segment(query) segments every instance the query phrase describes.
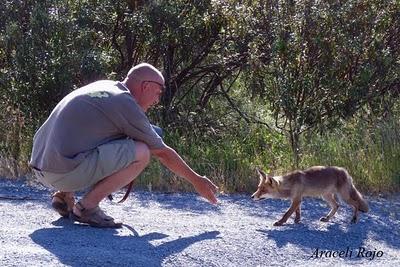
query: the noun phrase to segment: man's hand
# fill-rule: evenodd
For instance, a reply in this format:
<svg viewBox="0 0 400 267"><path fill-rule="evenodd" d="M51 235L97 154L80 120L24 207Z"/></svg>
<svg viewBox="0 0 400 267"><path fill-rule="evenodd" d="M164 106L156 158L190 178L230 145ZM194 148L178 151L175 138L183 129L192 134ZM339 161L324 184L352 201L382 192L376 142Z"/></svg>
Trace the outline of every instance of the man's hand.
<svg viewBox="0 0 400 267"><path fill-rule="evenodd" d="M211 203L216 205L217 201L215 194L218 190L218 187L213 183L205 176L201 176L192 170L186 163L179 155L175 150L168 146L165 147L158 149L152 149L151 151L152 155L158 158L162 164L177 175L184 178L192 184L197 192L203 197L207 199Z"/></svg>
<svg viewBox="0 0 400 267"><path fill-rule="evenodd" d="M208 177L202 176L198 176L198 179L194 180L192 183L196 191L203 197L207 199L210 203L215 204L218 202L216 197L215 196L215 195L218 191L218 187L207 178Z"/></svg>

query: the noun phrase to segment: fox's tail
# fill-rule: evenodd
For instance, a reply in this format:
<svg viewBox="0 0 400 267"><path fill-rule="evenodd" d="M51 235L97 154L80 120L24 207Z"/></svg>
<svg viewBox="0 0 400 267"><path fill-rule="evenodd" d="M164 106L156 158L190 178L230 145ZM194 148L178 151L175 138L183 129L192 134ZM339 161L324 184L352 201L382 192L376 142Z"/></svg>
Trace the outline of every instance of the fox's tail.
<svg viewBox="0 0 400 267"><path fill-rule="evenodd" d="M367 202L364 199L359 191L352 185L352 187L350 190L350 197L355 201L359 203L359 205L358 209L363 212L368 212L369 210L369 206Z"/></svg>

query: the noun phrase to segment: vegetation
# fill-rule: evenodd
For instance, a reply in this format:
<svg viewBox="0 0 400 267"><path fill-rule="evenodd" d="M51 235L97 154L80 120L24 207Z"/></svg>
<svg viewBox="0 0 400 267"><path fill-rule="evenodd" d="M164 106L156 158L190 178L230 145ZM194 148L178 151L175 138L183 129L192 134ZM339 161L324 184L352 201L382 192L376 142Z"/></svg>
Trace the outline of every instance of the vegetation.
<svg viewBox="0 0 400 267"><path fill-rule="evenodd" d="M225 191L251 191L257 182L254 167L259 166L276 173L317 165L339 165L347 168L359 185L370 192L395 191L400 190L399 98L400 84L400 2L395 0L333 1L300 0L296 1L183 0L169 1L50 0L34 1L6 0L0 8L0 175L18 177L29 172L27 167L33 135L60 99L73 90L98 79L122 79L132 65L142 62L149 62L162 70L167 80L167 89L160 106L151 111L150 118L166 130L166 142L178 150L198 172L208 175ZM188 185L154 162L138 181L136 185L163 190L190 190Z"/></svg>

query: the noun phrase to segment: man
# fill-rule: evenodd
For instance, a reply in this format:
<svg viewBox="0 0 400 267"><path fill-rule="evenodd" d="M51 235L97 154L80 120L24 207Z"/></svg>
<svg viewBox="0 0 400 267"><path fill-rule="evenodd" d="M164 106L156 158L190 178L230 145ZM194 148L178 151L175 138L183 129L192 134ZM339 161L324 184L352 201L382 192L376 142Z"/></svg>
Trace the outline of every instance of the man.
<svg viewBox="0 0 400 267"><path fill-rule="evenodd" d="M151 155L155 157L165 166L177 175L184 178L190 182L198 193L214 205L217 201L215 195L217 188L209 179L194 172L177 153L174 149L166 145L151 125L145 113L151 106L158 103L165 84L164 77L156 68L149 64L143 63L132 68L122 82L108 81L98 81L85 86L70 93L59 102L50 115L34 136L33 148L30 164L39 180L43 183L59 191L53 195L53 207L63 216L67 216L76 221L98 227L121 227L121 223L115 222L113 218L107 215L99 208L99 204L105 197L127 185L140 174L149 163ZM81 190L90 188L80 201L75 204L73 192Z"/></svg>

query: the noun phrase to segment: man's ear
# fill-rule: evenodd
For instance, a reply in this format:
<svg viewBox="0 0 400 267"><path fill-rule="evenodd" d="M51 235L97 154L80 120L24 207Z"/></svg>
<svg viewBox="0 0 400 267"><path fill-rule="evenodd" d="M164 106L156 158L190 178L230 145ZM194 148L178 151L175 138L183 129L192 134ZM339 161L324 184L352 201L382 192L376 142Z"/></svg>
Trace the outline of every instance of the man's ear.
<svg viewBox="0 0 400 267"><path fill-rule="evenodd" d="M149 85L149 83L145 81L143 83L142 81L141 87L142 91L143 91L147 90L147 88Z"/></svg>

